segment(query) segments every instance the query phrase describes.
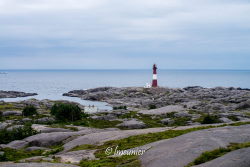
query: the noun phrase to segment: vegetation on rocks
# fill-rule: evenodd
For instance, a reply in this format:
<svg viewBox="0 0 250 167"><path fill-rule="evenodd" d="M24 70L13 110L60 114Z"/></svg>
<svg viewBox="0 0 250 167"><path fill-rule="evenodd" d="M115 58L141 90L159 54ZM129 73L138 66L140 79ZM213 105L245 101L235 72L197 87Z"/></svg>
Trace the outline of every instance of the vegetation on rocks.
<svg viewBox="0 0 250 167"><path fill-rule="evenodd" d="M57 103L53 105L51 109L51 114L55 116L57 120L62 121L71 121L71 122L79 120L83 117L84 113L82 113L80 108L76 105L75 104L63 103Z"/></svg>
<svg viewBox="0 0 250 167"><path fill-rule="evenodd" d="M127 106L115 106L114 105L113 110L117 110L122 109L127 110Z"/></svg>
<svg viewBox="0 0 250 167"><path fill-rule="evenodd" d="M149 107L149 109L156 109L157 108L156 105L152 104L150 104Z"/></svg>
<svg viewBox="0 0 250 167"><path fill-rule="evenodd" d="M1 144L5 144L15 140L20 140L26 138L26 137L34 135L38 133L38 132L32 129L31 124L26 124L22 127L14 128L12 130L8 130L5 128L1 130L0 131L0 142Z"/></svg>
<svg viewBox="0 0 250 167"><path fill-rule="evenodd" d="M120 123L122 122L120 121L115 120L117 121L102 120L98 120L89 118L84 118L78 121L73 122L73 125L81 126L85 126L95 128L99 128L101 129L106 128L110 128L114 127Z"/></svg>
<svg viewBox="0 0 250 167"><path fill-rule="evenodd" d="M118 146L120 150L125 150L137 147L144 145L161 140L166 139L172 138L191 132L204 129L216 128L218 127L229 126L226 124L222 124L224 125L216 126L208 126L193 128L191 128L183 130L169 130L162 132L152 133L133 136L128 137L123 139L117 140L108 141L101 145L83 145L77 146L70 151L87 150L97 150L94 155L100 160L85 160L81 162L81 166L109 166L107 165L114 166L123 166L130 165L130 163L127 164L123 162L123 164L121 161L117 161L116 162L117 158L107 157L106 153L105 155L105 150L109 147L114 147ZM137 157L135 156L122 156L122 158L127 159L134 159L131 163L135 163L135 166L139 166L139 161L137 164ZM229 124L232 126L238 126L242 125L249 124L250 122L237 122L239 123L235 123ZM114 163L110 164L108 163L112 160L114 160Z"/></svg>
<svg viewBox="0 0 250 167"><path fill-rule="evenodd" d="M83 167L118 167L116 166L123 167L139 167L140 165L140 163L137 157L138 156L123 156L119 157L108 157L98 160L87 161L85 160L81 161L80 166Z"/></svg>
<svg viewBox="0 0 250 167"><path fill-rule="evenodd" d="M235 150L244 148L249 147L250 147L250 142L245 142L247 143L232 143L226 147L221 147L217 149L209 151L207 151L203 153L197 158L192 162L185 167L188 167L195 165L198 165L212 160L222 156L227 153Z"/></svg>
<svg viewBox="0 0 250 167"><path fill-rule="evenodd" d="M204 116L202 121L200 122L203 124L208 124L221 123L221 121L220 121L218 116L211 115L207 114L209 115Z"/></svg>
<svg viewBox="0 0 250 167"><path fill-rule="evenodd" d="M23 116L29 116L36 115L37 114L37 110L35 106L31 105L28 105L23 109L22 114L23 112Z"/></svg>
<svg viewBox="0 0 250 167"><path fill-rule="evenodd" d="M4 148L0 150L1 151L5 152L4 153L1 157L0 155L0 161L17 161L21 159L28 158L34 156L38 156L42 155L43 150L26 151L23 149L18 150L9 148Z"/></svg>

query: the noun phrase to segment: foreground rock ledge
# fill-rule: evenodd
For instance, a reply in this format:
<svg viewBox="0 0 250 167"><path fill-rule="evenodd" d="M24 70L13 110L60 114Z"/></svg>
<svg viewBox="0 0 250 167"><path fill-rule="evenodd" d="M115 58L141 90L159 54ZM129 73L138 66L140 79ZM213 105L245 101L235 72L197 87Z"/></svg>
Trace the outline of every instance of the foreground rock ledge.
<svg viewBox="0 0 250 167"><path fill-rule="evenodd" d="M10 98L25 97L39 95L36 93L29 93L14 91L4 91L0 90L0 98Z"/></svg>
<svg viewBox="0 0 250 167"><path fill-rule="evenodd" d="M161 167L182 167L188 164L204 152L209 150L213 150L221 147L225 147L231 143L242 143L250 141L250 125L243 125L241 126L232 126L217 128L208 129L199 131L192 132L187 134L176 137L176 138L164 140L158 143L146 152L140 157L141 163L143 167L156 167L154 166Z"/></svg>
<svg viewBox="0 0 250 167"><path fill-rule="evenodd" d="M221 157L217 158L213 160L200 165L194 166L192 167L217 167L215 166L222 167L249 167L250 165L250 147L246 148L245 148L233 151L228 153Z"/></svg>
<svg viewBox="0 0 250 167"><path fill-rule="evenodd" d="M80 167L78 166L69 164L55 163L0 163L0 166L3 167Z"/></svg>

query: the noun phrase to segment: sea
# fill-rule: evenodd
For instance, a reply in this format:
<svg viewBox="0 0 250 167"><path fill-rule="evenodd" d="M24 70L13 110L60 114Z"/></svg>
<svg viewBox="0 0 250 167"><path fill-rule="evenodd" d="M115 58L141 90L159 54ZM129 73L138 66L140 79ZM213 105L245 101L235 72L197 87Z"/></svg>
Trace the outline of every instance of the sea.
<svg viewBox="0 0 250 167"><path fill-rule="evenodd" d="M72 90L87 89L106 86L121 87L137 86L142 87L146 85L146 83L151 83L152 77L152 70L0 70L0 90L13 91L19 91L39 94L37 96L17 98L8 98L0 99L9 102L24 100L32 98L43 100L41 99L62 100L67 100L79 103L83 105L93 105L101 109L105 109L109 110L111 108L107 103L101 102L96 102L84 100L76 97L66 97L61 95ZM160 70L158 72L158 85L164 87L177 88L181 88L189 86L197 86L208 87L208 88L221 86L222 87L233 87L250 88L250 70Z"/></svg>

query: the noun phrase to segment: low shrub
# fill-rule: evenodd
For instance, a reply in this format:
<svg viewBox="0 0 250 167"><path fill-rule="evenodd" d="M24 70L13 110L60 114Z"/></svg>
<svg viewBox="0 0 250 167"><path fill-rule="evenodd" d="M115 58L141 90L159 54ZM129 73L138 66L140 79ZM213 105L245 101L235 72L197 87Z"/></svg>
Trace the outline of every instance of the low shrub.
<svg viewBox="0 0 250 167"><path fill-rule="evenodd" d="M5 144L15 140L21 140L29 136L31 136L37 134L38 132L32 129L31 124L26 124L22 127L18 128L13 128L13 130L7 130L6 128L1 130L0 131L0 144Z"/></svg>
<svg viewBox="0 0 250 167"><path fill-rule="evenodd" d="M156 109L157 108L156 105L152 104L150 104L149 107L149 109Z"/></svg>
<svg viewBox="0 0 250 167"><path fill-rule="evenodd" d="M36 115L37 114L37 110L35 106L31 105L27 105L23 110L22 112L24 116L29 116Z"/></svg>
<svg viewBox="0 0 250 167"><path fill-rule="evenodd" d="M122 109L127 110L127 106L121 106L115 107L114 105L113 110L115 110Z"/></svg>
<svg viewBox="0 0 250 167"><path fill-rule="evenodd" d="M51 114L55 116L58 121L69 121L73 122L74 121L81 120L82 117L86 116L86 114L82 113L81 110L78 105L67 103L57 103L53 105L51 109Z"/></svg>
<svg viewBox="0 0 250 167"><path fill-rule="evenodd" d="M204 116L203 120L200 122L203 124L210 124L217 123L221 123L221 121L220 121L218 116L209 115L209 114L205 116Z"/></svg>

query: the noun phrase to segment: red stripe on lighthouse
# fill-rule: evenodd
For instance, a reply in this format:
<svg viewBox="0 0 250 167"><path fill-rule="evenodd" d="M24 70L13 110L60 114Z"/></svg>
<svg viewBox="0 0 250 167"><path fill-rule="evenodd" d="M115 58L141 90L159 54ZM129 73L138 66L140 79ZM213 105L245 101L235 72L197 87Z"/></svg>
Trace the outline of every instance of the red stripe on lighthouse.
<svg viewBox="0 0 250 167"><path fill-rule="evenodd" d="M157 67L155 63L153 66L153 74L152 87L158 87L157 78Z"/></svg>

